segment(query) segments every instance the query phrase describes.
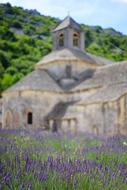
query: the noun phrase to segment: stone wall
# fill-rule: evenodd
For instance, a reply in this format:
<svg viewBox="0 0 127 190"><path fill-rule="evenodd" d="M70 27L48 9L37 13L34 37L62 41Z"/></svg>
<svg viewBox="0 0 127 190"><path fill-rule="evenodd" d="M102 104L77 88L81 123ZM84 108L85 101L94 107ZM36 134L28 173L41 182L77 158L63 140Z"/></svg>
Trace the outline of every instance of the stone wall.
<svg viewBox="0 0 127 190"><path fill-rule="evenodd" d="M84 109L83 114L82 120L82 124L80 124L80 130L83 131L98 134L96 135L103 134L107 135L122 134L127 134L127 95L124 95L116 101L101 103L103 102L86 105L82 105L82 109Z"/></svg>
<svg viewBox="0 0 127 190"><path fill-rule="evenodd" d="M66 64L65 61L59 60L61 61L56 61L52 63L47 64L45 65L46 64L39 66L41 67L48 70L55 78L56 75L56 79L60 79L61 78L66 77L66 66L70 65L71 66L72 64L72 76L76 77L84 71L84 72L90 70L90 69L94 71L96 69L96 65L94 65L86 63L84 65L84 62L71 60L68 60Z"/></svg>
<svg viewBox="0 0 127 190"><path fill-rule="evenodd" d="M50 111L54 105L55 104L59 101L59 94L57 97L52 93L28 91L23 91L25 92L20 93L20 95L16 93L12 96L9 94L8 96L4 96L3 101L3 127L15 128L18 127L26 127L30 126L27 123L27 114L30 112L32 112L33 116L33 125L32 123L31 127L44 127L44 118Z"/></svg>
<svg viewBox="0 0 127 190"><path fill-rule="evenodd" d="M2 99L0 99L0 128L2 128Z"/></svg>
<svg viewBox="0 0 127 190"><path fill-rule="evenodd" d="M80 105L79 102L80 98L82 99L84 93L76 93L64 94L47 92L35 91L24 91L24 92L9 94L3 97L3 127L15 128L20 127L38 127L47 128L51 130L62 130L63 132L70 131L81 131L89 133L94 133L98 135L113 135L119 133L123 134L127 134L127 96L126 94L117 100L118 101L101 102L90 104L85 105L85 104ZM27 122L27 116L30 111L33 115L33 122L31 126Z"/></svg>
<svg viewBox="0 0 127 190"><path fill-rule="evenodd" d="M79 108L78 110L76 104L80 99L80 92L77 97L77 93L74 95L73 93L65 94L37 91L23 91L21 92L11 93L4 95L3 102L3 127L13 128L20 127L29 127L27 123L27 117L29 112L33 113L33 123L31 127L47 127L51 129L52 130L55 121L55 123L57 122L58 129L65 130L66 132L66 129L70 130L70 128L74 130L78 130L76 129L79 128L81 121L82 113L81 115Z"/></svg>

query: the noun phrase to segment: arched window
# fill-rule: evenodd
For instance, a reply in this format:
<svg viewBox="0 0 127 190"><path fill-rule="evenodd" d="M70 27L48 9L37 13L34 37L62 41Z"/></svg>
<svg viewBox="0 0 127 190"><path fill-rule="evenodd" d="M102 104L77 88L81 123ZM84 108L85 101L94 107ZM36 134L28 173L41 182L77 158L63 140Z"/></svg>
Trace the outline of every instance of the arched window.
<svg viewBox="0 0 127 190"><path fill-rule="evenodd" d="M10 110L6 112L8 113L5 114L5 123L6 127L11 127L13 122L13 116L11 111Z"/></svg>
<svg viewBox="0 0 127 190"><path fill-rule="evenodd" d="M32 124L33 122L33 116L32 112L28 112L27 117L27 122L28 124Z"/></svg>
<svg viewBox="0 0 127 190"><path fill-rule="evenodd" d="M79 45L79 34L78 33L74 33L73 36L73 45L74 47L78 47Z"/></svg>
<svg viewBox="0 0 127 190"><path fill-rule="evenodd" d="M62 47L64 46L64 34L62 32L59 36L59 46Z"/></svg>

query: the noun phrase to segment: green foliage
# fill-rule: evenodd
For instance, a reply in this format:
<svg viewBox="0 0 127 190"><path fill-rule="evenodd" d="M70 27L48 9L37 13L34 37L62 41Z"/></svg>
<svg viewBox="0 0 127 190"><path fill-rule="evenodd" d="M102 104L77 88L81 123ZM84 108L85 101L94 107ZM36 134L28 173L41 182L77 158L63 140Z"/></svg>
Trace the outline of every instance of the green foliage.
<svg viewBox="0 0 127 190"><path fill-rule="evenodd" d="M16 21L15 21L11 24L11 28L12 27L19 29L22 29L22 26L20 22Z"/></svg>
<svg viewBox="0 0 127 190"><path fill-rule="evenodd" d="M127 57L127 45L126 47L127 41L127 36L125 35L123 35L119 32L118 32L111 28L107 29L103 29L99 26L90 27L86 25L82 25L83 30L84 28L86 39L86 43L85 41L86 49L87 51L96 55L102 56L115 61L121 61L126 59Z"/></svg>
<svg viewBox="0 0 127 190"><path fill-rule="evenodd" d="M6 73L13 75L17 73L18 70L16 70L18 69L12 66L11 66L7 68Z"/></svg>
<svg viewBox="0 0 127 190"><path fill-rule="evenodd" d="M3 91L5 87L5 89L10 86L11 86L12 82L12 75L8 74L4 74L3 79L1 83L1 84L4 88L3 87Z"/></svg>
<svg viewBox="0 0 127 190"><path fill-rule="evenodd" d="M20 7L13 6L9 3L4 4L0 4L0 65L0 91L4 90L14 83L23 76L32 71L36 62L37 62L44 56L50 52L52 48L51 31L58 25L59 21L58 19L48 16L44 16L35 10L25 10ZM116 32L113 28L104 29L99 26L89 26L82 24L82 28L85 32L85 46L87 51L96 55L103 56L112 60L121 61L127 59L127 36L123 35L119 32Z"/></svg>
<svg viewBox="0 0 127 190"><path fill-rule="evenodd" d="M3 67L4 69L8 68L9 64L9 57L7 53L3 51L0 51L0 63Z"/></svg>
<svg viewBox="0 0 127 190"><path fill-rule="evenodd" d="M16 73L12 78L12 82L11 80L12 84L13 84L20 80L24 75L22 74L24 73Z"/></svg>

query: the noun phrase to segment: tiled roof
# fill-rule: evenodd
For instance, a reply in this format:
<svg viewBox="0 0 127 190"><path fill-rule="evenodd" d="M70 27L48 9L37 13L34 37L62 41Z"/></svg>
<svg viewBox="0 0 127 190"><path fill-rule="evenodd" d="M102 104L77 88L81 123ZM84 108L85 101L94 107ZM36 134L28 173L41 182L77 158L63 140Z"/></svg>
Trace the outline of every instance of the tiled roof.
<svg viewBox="0 0 127 190"><path fill-rule="evenodd" d="M65 49L53 51L49 54L45 56L37 63L37 67L42 65L45 64L57 61L76 61L78 60L83 61L88 63L93 64L100 66L102 65L109 64L113 63L113 62L102 57L97 56L90 54L86 52L83 52L79 50L75 49L71 49L63 48Z"/></svg>
<svg viewBox="0 0 127 190"><path fill-rule="evenodd" d="M68 27L71 27L78 30L79 31L83 31L79 24L75 21L69 16L68 16L54 29L53 32L55 32L61 30Z"/></svg>
<svg viewBox="0 0 127 190"><path fill-rule="evenodd" d="M50 91L54 91L61 92L62 90L56 82L47 72L47 71L40 69L38 69L34 71L29 74L21 80L11 87L7 89L4 93L9 92L18 91L29 90L33 90Z"/></svg>

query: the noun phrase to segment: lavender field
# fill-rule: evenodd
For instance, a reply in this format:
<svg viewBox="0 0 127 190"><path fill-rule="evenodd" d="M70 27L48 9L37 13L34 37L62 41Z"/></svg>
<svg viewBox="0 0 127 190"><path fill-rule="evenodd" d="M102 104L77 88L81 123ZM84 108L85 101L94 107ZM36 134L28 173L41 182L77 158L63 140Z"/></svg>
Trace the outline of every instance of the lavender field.
<svg viewBox="0 0 127 190"><path fill-rule="evenodd" d="M17 129L19 130L0 130L0 189L3 190L127 190L127 136L117 136L106 138L102 137L98 137L88 134L68 134L44 132L40 129L30 130Z"/></svg>

